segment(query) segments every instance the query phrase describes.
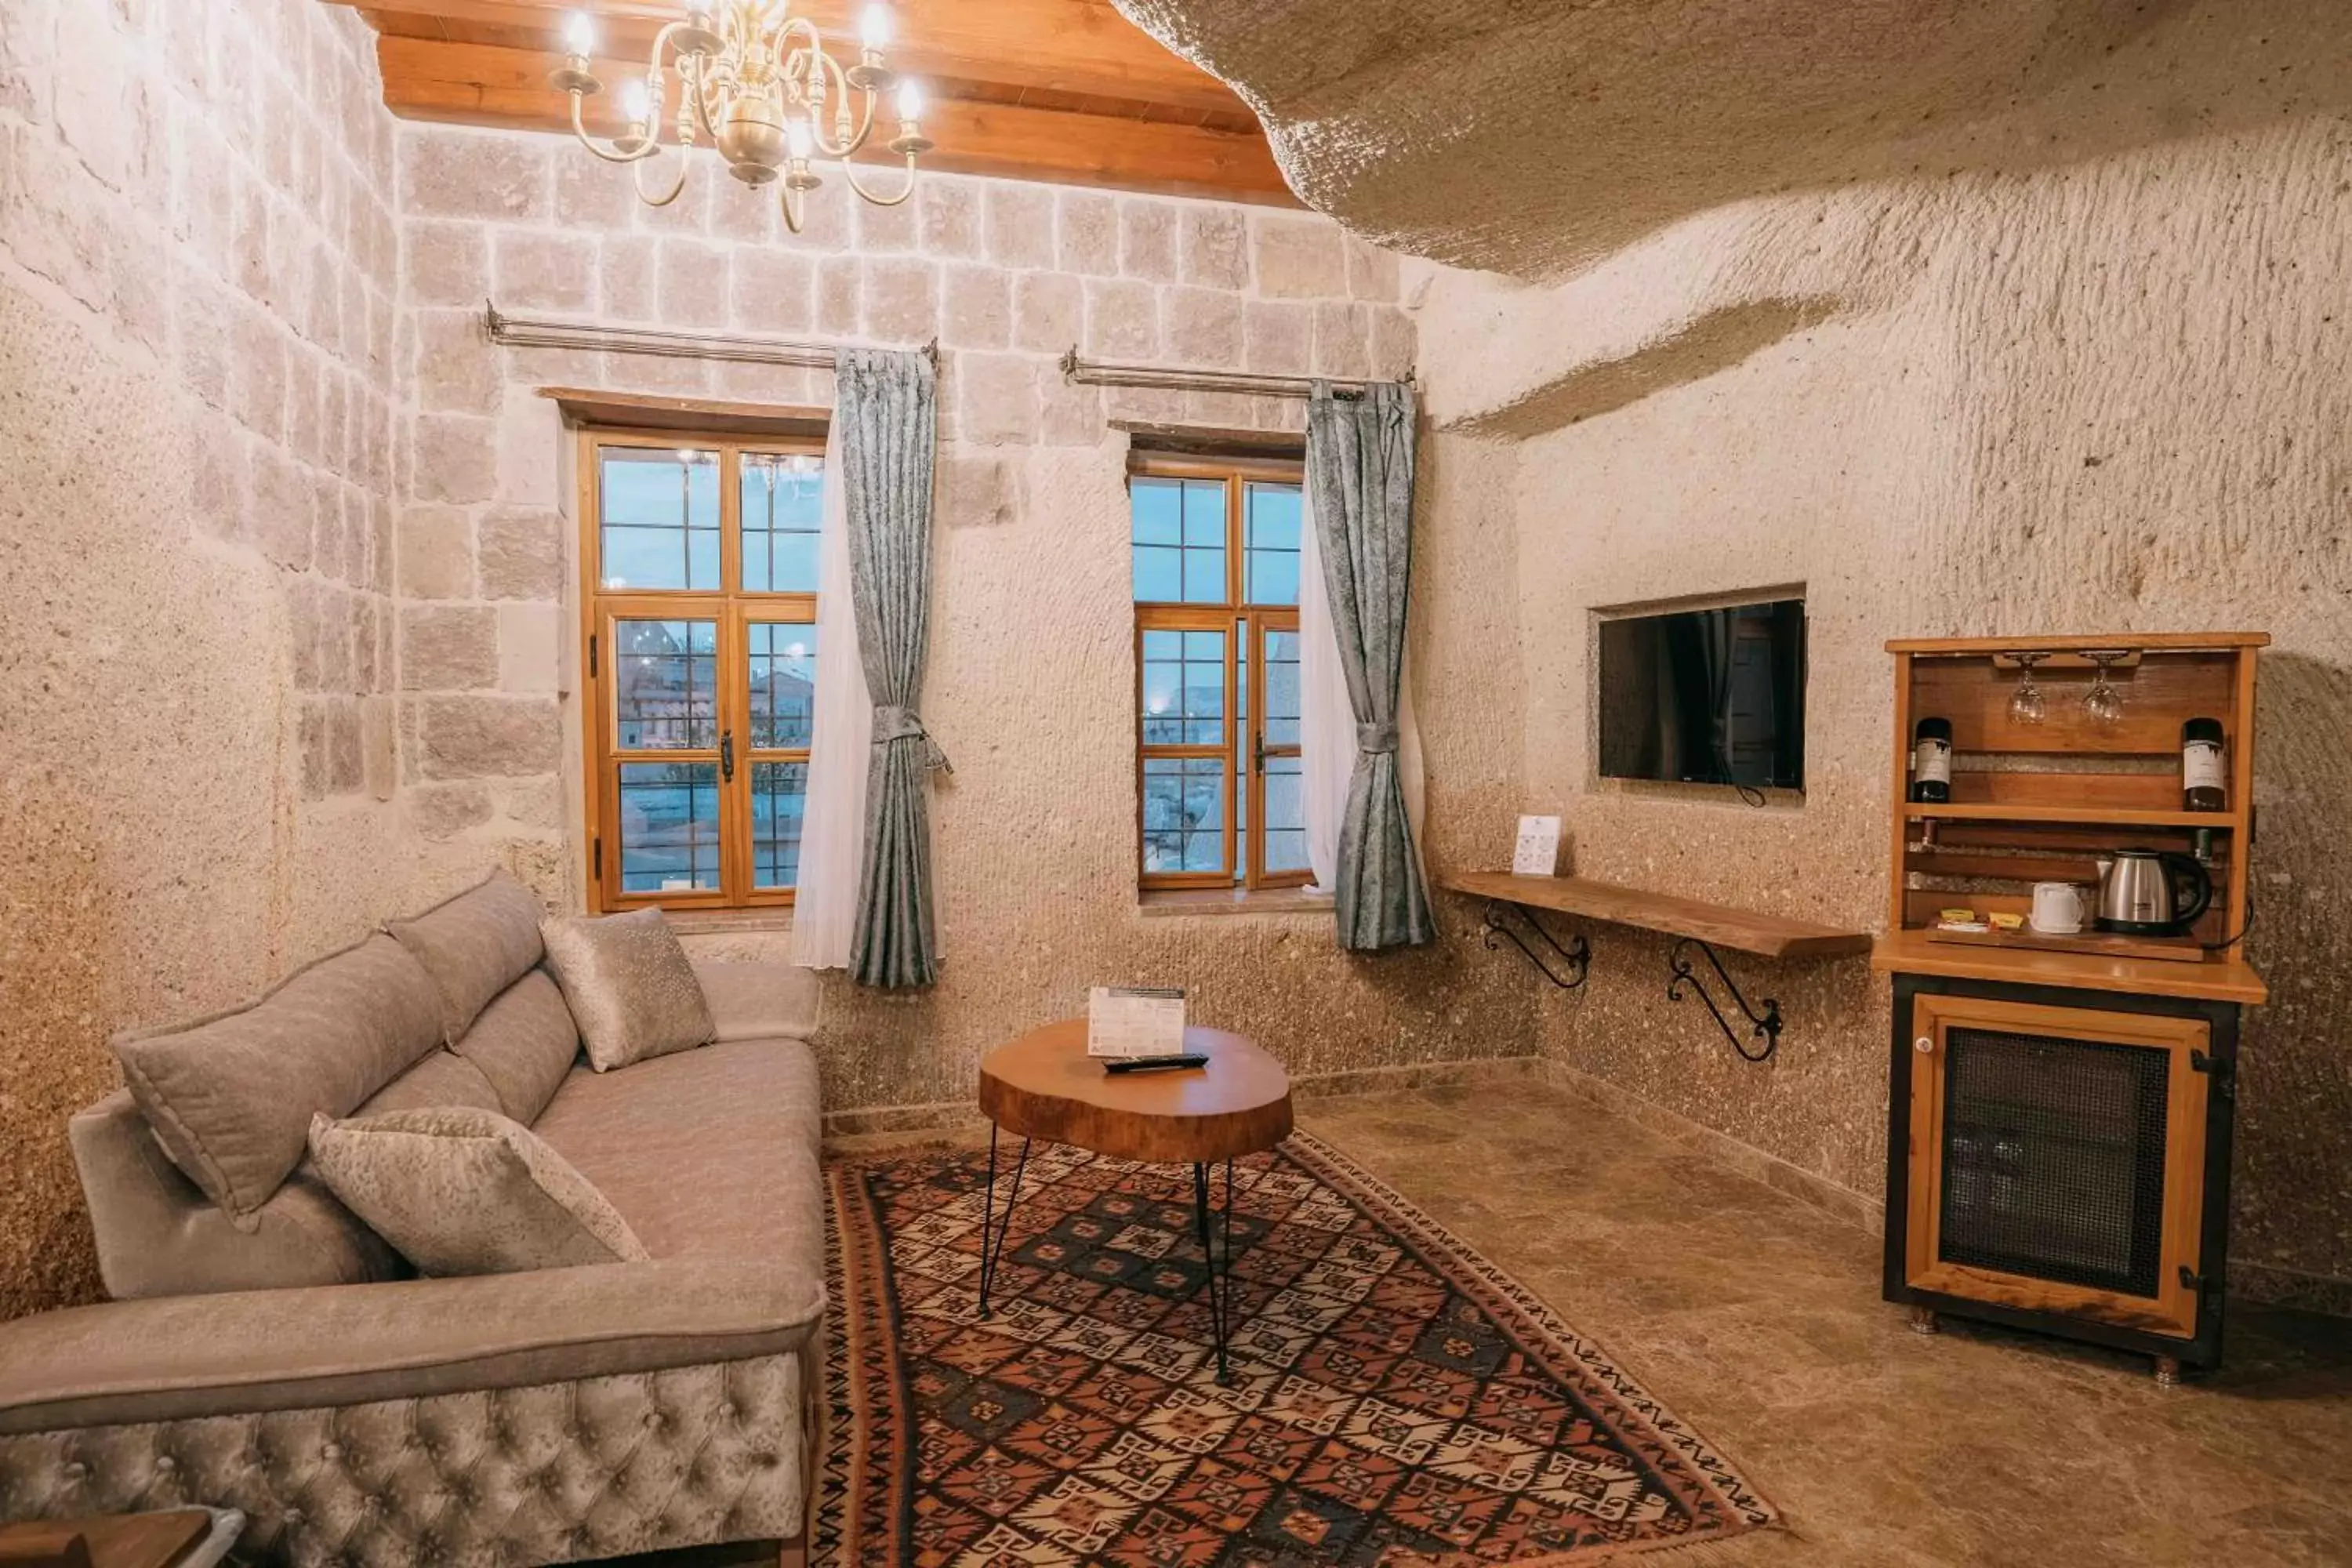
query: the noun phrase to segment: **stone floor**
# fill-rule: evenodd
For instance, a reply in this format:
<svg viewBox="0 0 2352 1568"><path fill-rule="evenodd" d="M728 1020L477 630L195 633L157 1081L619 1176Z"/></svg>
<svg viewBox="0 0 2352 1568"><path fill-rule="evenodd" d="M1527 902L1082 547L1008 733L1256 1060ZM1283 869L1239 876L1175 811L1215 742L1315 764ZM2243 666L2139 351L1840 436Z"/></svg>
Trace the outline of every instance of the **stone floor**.
<svg viewBox="0 0 2352 1568"><path fill-rule="evenodd" d="M1363 1163L1547 1300L1730 1459L1782 1512L1787 1528L1727 1543L1706 1563L1767 1568L1869 1568L2324 1564L2352 1565L2352 1322L2233 1306L2223 1373L2169 1390L2154 1383L2147 1359L1949 1321L1941 1336L1919 1338L1878 1294L1879 1241L1867 1233L1568 1094L1538 1085L1490 1086L1318 1100L1301 1107L1300 1126Z"/></svg>
<svg viewBox="0 0 2352 1568"><path fill-rule="evenodd" d="M1786 1524L1702 1552L1707 1568L2194 1568L2352 1567L2352 1322L2233 1304L2224 1372L2168 1390L2154 1383L2149 1360L1949 1320L1940 1336L1919 1338L1878 1294L1879 1241L1863 1229L1578 1097L1524 1078L1303 1100L1298 1124L1360 1163L1539 1295L1728 1458L1780 1510ZM722 1558L672 1554L629 1561L663 1568L704 1568ZM871 1134L844 1142L865 1152L907 1141Z"/></svg>

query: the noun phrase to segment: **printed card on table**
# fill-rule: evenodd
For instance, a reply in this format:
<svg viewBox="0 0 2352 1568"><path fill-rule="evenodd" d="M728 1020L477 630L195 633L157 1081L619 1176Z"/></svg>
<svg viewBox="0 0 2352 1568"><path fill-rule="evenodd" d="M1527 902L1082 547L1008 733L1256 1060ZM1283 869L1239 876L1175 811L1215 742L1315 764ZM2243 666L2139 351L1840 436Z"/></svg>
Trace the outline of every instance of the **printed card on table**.
<svg viewBox="0 0 2352 1568"><path fill-rule="evenodd" d="M1177 1055L1183 1052L1187 994L1181 987L1097 987L1089 992L1087 1050L1091 1057L1127 1058Z"/></svg>
<svg viewBox="0 0 2352 1568"><path fill-rule="evenodd" d="M1549 877L1556 875L1562 819L1557 816L1522 816L1519 820L1512 870L1515 875Z"/></svg>

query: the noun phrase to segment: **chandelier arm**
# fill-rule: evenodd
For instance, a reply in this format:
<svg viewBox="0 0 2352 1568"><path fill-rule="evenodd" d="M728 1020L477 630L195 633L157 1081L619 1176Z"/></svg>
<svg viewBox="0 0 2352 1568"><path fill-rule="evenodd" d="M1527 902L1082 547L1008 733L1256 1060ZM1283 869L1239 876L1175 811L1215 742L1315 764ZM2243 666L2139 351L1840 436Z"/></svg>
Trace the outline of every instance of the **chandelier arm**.
<svg viewBox="0 0 2352 1568"><path fill-rule="evenodd" d="M805 193L786 184L780 192L780 206L788 232L795 236L802 234L805 215Z"/></svg>
<svg viewBox="0 0 2352 1568"><path fill-rule="evenodd" d="M583 112L583 94L574 90L572 94L572 121L576 139L596 157L607 163L624 164L636 163L660 152L657 138L648 135L638 147L625 150L618 139L603 144L585 129Z"/></svg>
<svg viewBox="0 0 2352 1568"><path fill-rule="evenodd" d="M886 197L876 194L867 188L857 177L855 165L845 162L841 165L844 174L855 193L870 205L886 207L902 205L912 195L918 177L916 154L908 153L906 157L906 184L897 195Z"/></svg>
<svg viewBox="0 0 2352 1568"><path fill-rule="evenodd" d="M719 133L710 112L709 96L724 79L723 72L712 72L707 57L680 57L680 73L683 91L691 104L695 121L704 135L717 142Z"/></svg>
<svg viewBox="0 0 2352 1568"><path fill-rule="evenodd" d="M657 196L646 191L644 179L645 166L641 163L631 171L637 196L643 204L655 208L666 207L676 202L682 194L691 167L691 157L681 156L677 177L667 194Z"/></svg>
<svg viewBox="0 0 2352 1568"><path fill-rule="evenodd" d="M824 157L846 160L865 145L875 121L877 93L873 87L861 89L864 101L860 122L856 132L841 142L829 139L812 113L811 126L816 148ZM829 55L818 51L814 68L827 70L839 90L835 121L838 127L846 120L848 100L853 91L841 67Z"/></svg>
<svg viewBox="0 0 2352 1568"><path fill-rule="evenodd" d="M864 103L860 121L855 133L845 142L837 144L826 139L821 132L815 132L815 142L821 153L829 158L845 160L853 155L866 144L875 123L877 94L875 89L863 89Z"/></svg>

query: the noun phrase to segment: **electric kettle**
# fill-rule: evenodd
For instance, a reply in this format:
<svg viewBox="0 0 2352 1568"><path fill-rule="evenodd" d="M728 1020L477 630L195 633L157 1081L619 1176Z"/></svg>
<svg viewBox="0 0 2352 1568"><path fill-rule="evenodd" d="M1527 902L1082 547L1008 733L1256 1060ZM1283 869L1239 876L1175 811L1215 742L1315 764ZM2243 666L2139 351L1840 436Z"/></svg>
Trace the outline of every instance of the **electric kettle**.
<svg viewBox="0 0 2352 1568"><path fill-rule="evenodd" d="M2100 858L2095 923L2100 931L2136 935L2163 936L2185 934L2211 904L2212 884L2204 866L2188 854L2143 848L2121 848L2111 858Z"/></svg>

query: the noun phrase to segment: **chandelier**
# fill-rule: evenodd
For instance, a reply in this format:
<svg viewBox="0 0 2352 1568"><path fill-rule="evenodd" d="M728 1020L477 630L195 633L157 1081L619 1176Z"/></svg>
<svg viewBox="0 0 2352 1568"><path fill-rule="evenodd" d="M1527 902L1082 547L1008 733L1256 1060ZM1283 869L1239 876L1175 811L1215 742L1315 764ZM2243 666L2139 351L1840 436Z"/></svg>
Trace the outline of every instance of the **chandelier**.
<svg viewBox="0 0 2352 1568"><path fill-rule="evenodd" d="M571 98L572 129L583 144L605 162L630 164L639 199L657 208L677 201L690 171L693 151L705 137L736 177L754 188L781 180L782 214L789 231L801 233L807 193L824 183L810 166L816 156L841 161L843 175L857 196L880 207L903 204L914 191L917 157L934 144L920 133L921 92L916 81L897 79L882 61L891 26L887 7L869 5L863 16L856 64L844 68L827 50L818 28L805 16L790 15L790 0L688 0L685 18L664 25L654 38L645 76L625 82L620 101L626 130L607 142L590 135L583 120L584 100L604 89L590 65L596 37L592 18L575 10L565 21L565 64L549 79ZM867 188L847 160L867 144L884 96L892 96L898 132L886 145L907 163L904 182L894 195ZM679 152L676 178L665 189L647 186L646 171L666 147L665 129Z"/></svg>

